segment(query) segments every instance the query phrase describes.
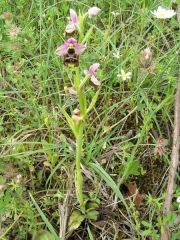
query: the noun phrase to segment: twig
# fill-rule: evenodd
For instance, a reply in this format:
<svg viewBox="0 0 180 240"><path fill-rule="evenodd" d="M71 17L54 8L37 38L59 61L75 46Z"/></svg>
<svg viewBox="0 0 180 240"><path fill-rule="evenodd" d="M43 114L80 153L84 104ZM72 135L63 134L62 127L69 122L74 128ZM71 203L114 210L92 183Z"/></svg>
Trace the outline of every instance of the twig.
<svg viewBox="0 0 180 240"><path fill-rule="evenodd" d="M63 205L62 206L59 201L59 205L60 219L60 225L59 236L61 240L65 240L66 239L67 227L69 215L70 207L69 207L71 199L70 198L72 191L73 186L72 175L72 169L71 171L68 175L69 182L68 183L68 188L64 201ZM73 167L74 169L74 166Z"/></svg>
<svg viewBox="0 0 180 240"><path fill-rule="evenodd" d="M177 90L175 100L175 114L174 125L173 142L171 160L172 163L169 170L168 180L167 191L165 200L164 204L164 208L163 212L164 218L171 210L172 204L172 200L174 189L176 174L177 169L179 161L179 150L180 146L179 142L180 134L180 68L179 71L177 87ZM170 240L170 235L171 235L169 227L165 225L164 227L164 231L161 236L161 240ZM180 24L180 5L178 5L178 21Z"/></svg>

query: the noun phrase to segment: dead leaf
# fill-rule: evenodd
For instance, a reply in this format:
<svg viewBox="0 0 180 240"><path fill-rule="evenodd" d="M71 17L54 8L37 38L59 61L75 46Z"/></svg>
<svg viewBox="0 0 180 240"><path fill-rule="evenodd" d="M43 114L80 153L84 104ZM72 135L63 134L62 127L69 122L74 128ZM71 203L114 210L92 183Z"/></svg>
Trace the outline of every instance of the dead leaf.
<svg viewBox="0 0 180 240"><path fill-rule="evenodd" d="M141 207L140 206L142 203L142 196L139 192L139 188L138 190L136 183L129 183L127 186L129 193L128 195L131 197L132 197L134 203L137 207Z"/></svg>

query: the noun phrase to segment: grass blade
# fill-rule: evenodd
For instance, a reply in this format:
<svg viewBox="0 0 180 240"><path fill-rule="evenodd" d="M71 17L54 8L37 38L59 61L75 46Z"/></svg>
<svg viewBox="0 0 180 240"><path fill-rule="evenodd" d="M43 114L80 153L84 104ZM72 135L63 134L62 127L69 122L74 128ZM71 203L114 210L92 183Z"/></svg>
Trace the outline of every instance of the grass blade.
<svg viewBox="0 0 180 240"><path fill-rule="evenodd" d="M119 188L112 178L106 173L106 172L99 164L95 163L91 163L89 164L92 169L101 176L101 177L106 183L114 192L116 195L124 205L125 206L128 213L129 213L129 209L122 194L119 189Z"/></svg>
<svg viewBox="0 0 180 240"><path fill-rule="evenodd" d="M30 192L29 193L29 194L33 203L35 206L42 219L51 233L52 233L56 240L60 240L60 239L57 234L54 228L48 220L45 215L42 211L39 206Z"/></svg>

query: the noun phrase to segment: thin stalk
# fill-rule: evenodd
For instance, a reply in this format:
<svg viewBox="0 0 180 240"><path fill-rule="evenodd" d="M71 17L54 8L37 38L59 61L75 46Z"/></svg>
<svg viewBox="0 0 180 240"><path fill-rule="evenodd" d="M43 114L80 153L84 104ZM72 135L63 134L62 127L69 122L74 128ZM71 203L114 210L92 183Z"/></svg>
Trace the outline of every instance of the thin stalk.
<svg viewBox="0 0 180 240"><path fill-rule="evenodd" d="M78 200L82 213L85 213L85 209L83 193L83 178L81 170L81 159L82 153L83 139L84 123L81 119L77 124L76 146L76 160L75 179L75 183L77 200ZM80 79L79 68L77 68L76 70L75 68L74 85L76 89L81 113L82 114L84 115L86 111L86 97L83 91L81 90L80 89Z"/></svg>
<svg viewBox="0 0 180 240"><path fill-rule="evenodd" d="M79 124L79 133L76 139L76 164L75 181L76 191L77 199L80 205L80 208L83 213L85 213L84 199L83 196L83 179L81 171L81 158L82 152L83 138L83 134L84 124L85 123L81 122Z"/></svg>
<svg viewBox="0 0 180 240"><path fill-rule="evenodd" d="M79 30L78 28L79 32L79 42L83 42L82 41L84 38L84 23L85 15L81 15L79 18L80 21L79 26Z"/></svg>

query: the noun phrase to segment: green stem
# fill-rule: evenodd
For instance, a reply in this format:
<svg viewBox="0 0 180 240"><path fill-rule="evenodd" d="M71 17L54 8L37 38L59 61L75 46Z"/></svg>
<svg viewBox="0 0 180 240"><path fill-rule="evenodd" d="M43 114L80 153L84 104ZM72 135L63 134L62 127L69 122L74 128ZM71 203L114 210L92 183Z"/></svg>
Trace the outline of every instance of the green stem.
<svg viewBox="0 0 180 240"><path fill-rule="evenodd" d="M84 24L85 16L81 15L83 16L80 16L79 30L79 42L83 42L82 41L84 38Z"/></svg>
<svg viewBox="0 0 180 240"><path fill-rule="evenodd" d="M83 132L84 126L83 122L80 122L79 125L79 133L76 139L76 172L75 181L76 191L77 199L80 205L80 210L81 208L82 213L85 213L84 199L83 196L83 179L81 171L81 156L82 152L83 138Z"/></svg>
<svg viewBox="0 0 180 240"><path fill-rule="evenodd" d="M76 161L75 180L76 194L82 213L85 213L85 209L83 193L83 178L81 170L81 157L82 153L83 139L84 123L83 121L79 121L77 124L76 146ZM79 103L80 111L82 115L84 115L86 110L86 98L84 93L81 89L80 91L80 79L79 68L76 68L75 72L74 81L74 85L77 92L77 95Z"/></svg>

